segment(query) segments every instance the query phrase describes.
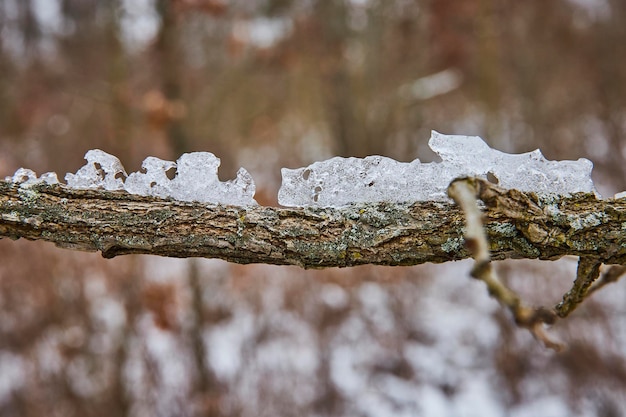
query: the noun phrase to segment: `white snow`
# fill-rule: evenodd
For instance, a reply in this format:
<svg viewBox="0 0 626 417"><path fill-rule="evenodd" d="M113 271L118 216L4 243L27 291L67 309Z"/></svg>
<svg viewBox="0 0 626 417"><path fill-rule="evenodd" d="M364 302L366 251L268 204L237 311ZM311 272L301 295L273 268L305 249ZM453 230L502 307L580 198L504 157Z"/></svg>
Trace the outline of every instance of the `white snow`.
<svg viewBox="0 0 626 417"><path fill-rule="evenodd" d="M563 417L571 415L571 411L564 402L563 399L557 396L543 396L545 397L534 398L520 406L510 410L510 417L531 417L540 415L546 417Z"/></svg>
<svg viewBox="0 0 626 417"><path fill-rule="evenodd" d="M7 350L3 350L0 354L0 382L0 404L4 404L13 393L18 390L27 383L26 373L27 367L26 359Z"/></svg>
<svg viewBox="0 0 626 417"><path fill-rule="evenodd" d="M326 283L328 284L323 284L318 294L322 303L327 306L333 309L338 309L345 308L348 304L349 300L349 296L347 292L340 286L336 284L332 283Z"/></svg>
<svg viewBox="0 0 626 417"><path fill-rule="evenodd" d="M205 333L204 338L207 349L206 355L213 370L218 377L226 380L234 378L241 368L243 364L245 352L244 351L246 341L254 337L255 328L254 318L254 314L245 308L234 309L234 314L232 318L226 322L214 325Z"/></svg>
<svg viewBox="0 0 626 417"><path fill-rule="evenodd" d="M409 163L402 163L383 156L370 156L363 159L336 157L326 161L316 162L307 167L296 169L282 168L283 181L278 198L280 204L286 206L342 206L353 203L386 201L391 202L409 202L447 199L447 187L454 178L465 176L485 177L489 174L495 176L499 185L505 188L515 188L520 190L554 194L569 194L575 192L595 192L591 176L592 162L584 158L574 161L547 161L539 150L518 155L508 154L492 149L478 136L443 135L433 130L429 145L443 159L441 163L422 163L417 159Z"/></svg>

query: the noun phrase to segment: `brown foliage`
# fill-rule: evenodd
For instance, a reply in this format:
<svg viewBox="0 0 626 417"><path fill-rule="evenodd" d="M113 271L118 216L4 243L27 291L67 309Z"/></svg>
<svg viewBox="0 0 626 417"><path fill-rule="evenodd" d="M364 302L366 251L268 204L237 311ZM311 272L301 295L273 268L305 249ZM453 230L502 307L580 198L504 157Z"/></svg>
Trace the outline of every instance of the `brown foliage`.
<svg viewBox="0 0 626 417"><path fill-rule="evenodd" d="M274 202L282 166L299 166L337 154L356 156L379 153L402 160L429 159L425 144L430 128L449 133L480 134L494 147L510 153L540 148L549 159L573 159L586 155L595 162L595 180L604 195L626 189L624 112L626 105L626 1L605 1L606 9L585 9L571 1L381 1L377 2L301 1L226 2L213 0L158 0L159 8L130 13L120 1L59 0L60 20L50 26L38 20L33 0L23 0L12 16L4 3L0 9L0 176L9 175L20 166L63 174L81 167L84 152L95 147L120 156L128 171L136 171L147 155L175 159L184 151L209 150L222 158L221 176L231 179L239 166L249 167L266 202ZM203 263L195 287L185 263L146 257L104 260L97 255L58 250L44 243L0 241L0 379L11 382L0 398L0 415L304 415L312 411L329 415L363 415L364 396L355 396L336 374L362 375L369 397L408 413L420 415L426 402L420 390L427 386L451 404L488 375L492 399L504 408L531 403L540 393L562 399L570 413L588 411L607 416L624 412L623 296L620 284L597 294L554 331L569 339L579 337L563 355L548 354L527 335L512 331L510 319L495 311L479 283L467 280L468 267L360 268L311 272L289 267L233 266L218 262ZM545 283L567 289L575 273L511 262L509 285L523 287L525 298L543 303L555 291ZM425 100L397 93L417 79L452 67L463 78L460 87ZM276 24L277 40L260 44L257 35L233 36L242 21L251 35L259 22ZM152 16L157 18L130 36L124 22ZM418 405L399 395L409 389ZM143 43L130 41L138 33L148 38Z"/></svg>

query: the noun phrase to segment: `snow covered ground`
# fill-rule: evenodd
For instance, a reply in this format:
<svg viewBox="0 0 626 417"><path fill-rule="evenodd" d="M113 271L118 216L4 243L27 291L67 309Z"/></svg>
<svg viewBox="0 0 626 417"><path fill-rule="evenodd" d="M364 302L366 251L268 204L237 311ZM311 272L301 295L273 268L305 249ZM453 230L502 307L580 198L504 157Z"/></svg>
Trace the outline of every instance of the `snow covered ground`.
<svg viewBox="0 0 626 417"><path fill-rule="evenodd" d="M573 324L551 330L572 346L572 353L557 354L540 346L526 331L518 329L487 294L481 282L469 279L470 260L447 265L406 268L361 268L332 271L331 276L292 268L264 266L236 267L217 261L201 261L205 285L204 300L207 306L230 309L231 316L205 329L203 336L208 362L220 382L227 387L222 406L225 412L235 410L242 415L449 416L548 416L624 415L626 398L618 384L600 370L596 375L578 375L592 358L577 347L584 341L597 344L608 359L599 361L601 366L610 366L611 360L624 361L624 336L626 332L623 288L616 286L595 298L596 309L601 301L608 318L604 329L595 328L591 317L572 318ZM539 288L547 299L561 291L543 283L546 273L565 286L575 271L576 262L569 259L537 266L525 261L514 262L503 271L521 292L531 294ZM161 378L181 395L186 395L181 378L188 363L173 338L168 338L148 322L143 322L146 345L158 363L162 363ZM177 280L185 266L181 261L148 258L148 276L156 280ZM577 314L590 316L584 307ZM578 360L582 370L573 369ZM171 404L171 397L161 398Z"/></svg>

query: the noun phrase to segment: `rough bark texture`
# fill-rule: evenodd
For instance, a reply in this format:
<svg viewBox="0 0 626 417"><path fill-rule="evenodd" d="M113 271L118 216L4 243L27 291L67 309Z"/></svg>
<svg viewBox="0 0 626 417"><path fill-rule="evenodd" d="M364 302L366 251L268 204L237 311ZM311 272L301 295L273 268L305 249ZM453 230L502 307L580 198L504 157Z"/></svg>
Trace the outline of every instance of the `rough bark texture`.
<svg viewBox="0 0 626 417"><path fill-rule="evenodd" d="M344 208L313 208L299 209L264 207L249 208L191 203L96 190L74 190L61 185L41 184L26 188L0 180L0 236L50 241L61 247L91 251L101 251L103 256L109 258L125 254L151 254L174 257L211 257L239 263L291 264L309 268L342 267L365 264L396 265L413 265L428 262L444 262L468 258L471 254L464 246L463 232L464 222L463 213L451 202L419 202L412 204L381 203L349 206ZM516 258L555 259L565 255L589 256L608 264L626 264L626 200L597 200L593 194L579 194L568 197L543 197L514 190L506 190L481 182L480 197L485 204L485 225L493 259Z"/></svg>

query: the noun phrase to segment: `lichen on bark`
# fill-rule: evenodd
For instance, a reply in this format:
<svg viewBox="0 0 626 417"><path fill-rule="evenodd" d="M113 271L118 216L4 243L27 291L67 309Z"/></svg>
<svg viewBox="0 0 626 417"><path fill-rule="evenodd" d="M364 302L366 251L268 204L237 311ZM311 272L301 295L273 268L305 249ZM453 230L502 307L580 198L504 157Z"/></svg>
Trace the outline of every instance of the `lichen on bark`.
<svg viewBox="0 0 626 417"><path fill-rule="evenodd" d="M133 195L121 191L77 190L61 185L38 184L27 188L0 180L0 236L50 241L61 247L100 252L106 257L137 253L176 257L211 257L239 263L291 264L309 268L342 267L366 264L393 265L413 265L428 262L438 263L468 258L470 254L464 245L462 212L451 202L418 202L411 204L373 203L352 205L340 208L304 208L244 207L187 202ZM592 193L547 198L528 193L484 185L480 197L484 204L484 223L493 259L518 258L555 259L565 255L592 255L603 263L626 264L625 224L626 220L626 200L598 200Z"/></svg>

